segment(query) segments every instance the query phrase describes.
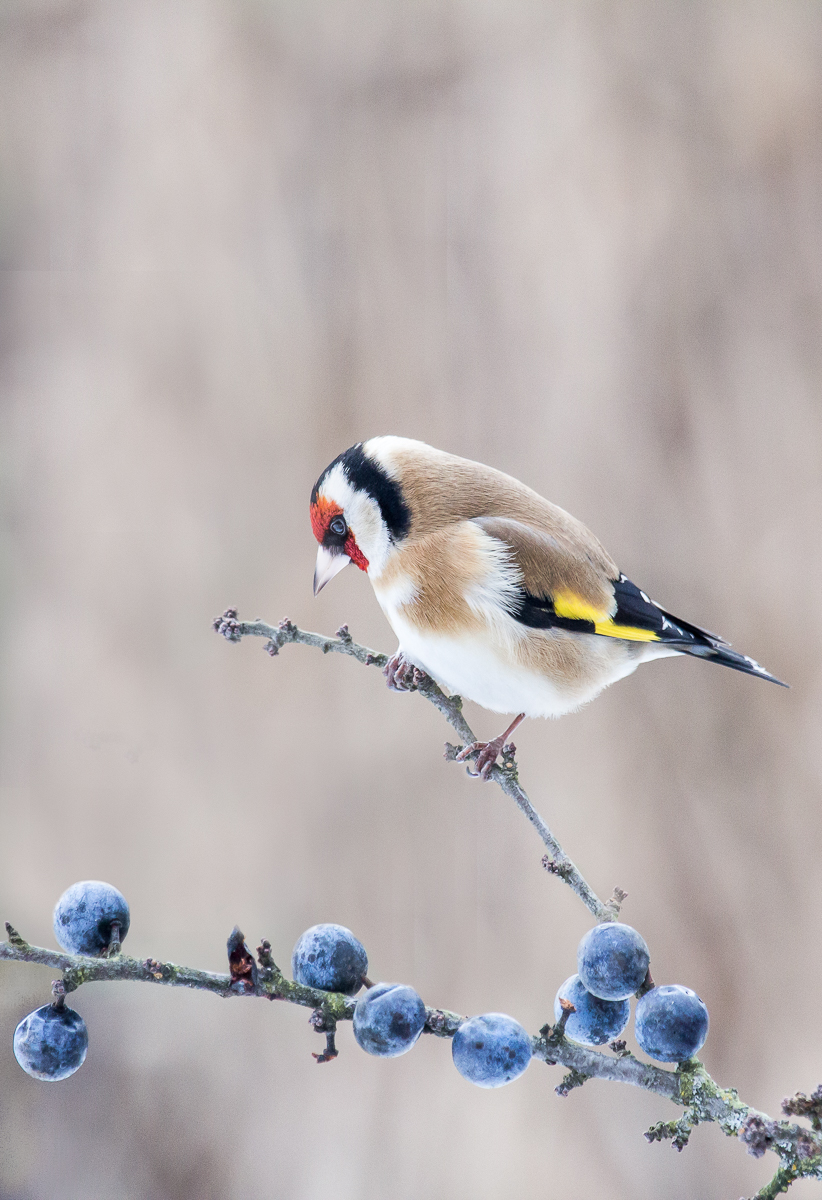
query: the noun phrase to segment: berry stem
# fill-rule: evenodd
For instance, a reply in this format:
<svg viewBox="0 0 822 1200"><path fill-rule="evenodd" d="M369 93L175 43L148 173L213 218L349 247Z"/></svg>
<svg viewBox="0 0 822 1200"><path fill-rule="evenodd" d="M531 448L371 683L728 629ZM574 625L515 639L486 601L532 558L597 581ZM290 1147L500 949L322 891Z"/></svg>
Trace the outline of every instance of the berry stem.
<svg viewBox="0 0 822 1200"><path fill-rule="evenodd" d="M118 921L112 922L109 944L106 949L106 956L110 958L114 957L120 953L121 947L121 927Z"/></svg>

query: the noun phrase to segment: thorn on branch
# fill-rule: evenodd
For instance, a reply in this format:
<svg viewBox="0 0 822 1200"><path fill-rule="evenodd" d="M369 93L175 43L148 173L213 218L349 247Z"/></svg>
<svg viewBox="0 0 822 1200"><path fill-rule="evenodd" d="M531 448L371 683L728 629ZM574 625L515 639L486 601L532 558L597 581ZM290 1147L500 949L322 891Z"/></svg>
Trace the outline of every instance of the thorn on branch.
<svg viewBox="0 0 822 1200"><path fill-rule="evenodd" d="M555 1091L558 1096L563 1097L567 1097L571 1090L582 1086L591 1076L572 1068L563 1078L559 1085L556 1086Z"/></svg>
<svg viewBox="0 0 822 1200"><path fill-rule="evenodd" d="M822 1083L808 1096L801 1092L784 1099L781 1106L784 1114L809 1118L813 1129L817 1132L822 1132Z"/></svg>
<svg viewBox="0 0 822 1200"><path fill-rule="evenodd" d="M227 948L231 983L240 985L244 991L253 991L257 988L258 978L257 965L245 942L243 934L236 925L227 941Z"/></svg>
<svg viewBox="0 0 822 1200"><path fill-rule="evenodd" d="M5 922L5 927L10 945L20 948L28 948L28 943L9 922Z"/></svg>

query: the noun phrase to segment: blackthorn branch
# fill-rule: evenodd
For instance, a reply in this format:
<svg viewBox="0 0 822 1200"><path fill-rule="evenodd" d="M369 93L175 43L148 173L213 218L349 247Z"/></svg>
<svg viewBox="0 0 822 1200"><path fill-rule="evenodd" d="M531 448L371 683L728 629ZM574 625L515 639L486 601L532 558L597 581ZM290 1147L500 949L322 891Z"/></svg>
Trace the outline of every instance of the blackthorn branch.
<svg viewBox="0 0 822 1200"><path fill-rule="evenodd" d="M256 982L252 982L250 967L247 974L216 973L150 959L140 960L121 954L105 958L71 954L31 945L7 922L8 941L0 942L0 960L31 962L62 971L64 995L87 983L125 981L150 983L209 991L223 998L252 996L291 1003L315 1010L310 1022L319 1032L328 1033L332 1024L353 1019L356 998L311 987L287 980L273 958L269 942L263 942L257 951ZM679 1073L643 1063L628 1053L619 1057L598 1052L564 1038L566 1013L555 1027L546 1026L532 1040L533 1056L551 1065L560 1065L584 1075L639 1086L682 1104ZM450 1039L466 1018L448 1010L426 1007L425 1032ZM238 963L248 953L242 932L235 927L228 941L228 955ZM720 1093L713 1081L708 1081L718 1097ZM713 1097L706 1099L720 1113ZM742 1105L745 1114L752 1110Z"/></svg>
<svg viewBox="0 0 822 1200"><path fill-rule="evenodd" d="M701 1123L715 1122L727 1136L737 1137L756 1158L771 1150L780 1157L780 1168L753 1200L768 1200L787 1190L791 1183L802 1177L822 1178L822 1085L808 1097L801 1093L783 1102L783 1113L810 1119L812 1128L771 1118L743 1103L734 1089L721 1089L695 1057L670 1070L640 1061L619 1040L610 1043L610 1054L568 1039L565 1028L575 1006L560 999L561 1014L553 1027L547 1024L530 1040L533 1056L550 1065L561 1065L568 1071L556 1090L562 1096L593 1078L631 1084L666 1098L685 1109L680 1120L660 1123L646 1133L648 1140L670 1139L679 1151L686 1145L692 1128ZM353 1020L356 998L286 979L272 956L270 942L263 940L254 958L237 926L227 941L229 972L220 974L151 959L140 960L123 955L120 942L126 931L114 920L107 945L97 955L67 953L31 945L7 922L8 941L0 942L0 960L30 962L60 970L64 978L54 984L53 1010L63 1011L65 996L85 983L122 980L207 990L224 998L240 996L279 1000L311 1008L310 1025L326 1038L326 1050L313 1056L322 1064L338 1056L336 1037L339 1022ZM489 775L529 818L549 851L543 865L566 882L601 923L615 921L626 894L617 888L607 903L600 901L534 808L519 783L513 745L505 748L502 765L495 765ZM285 644L297 643L351 656L364 665L384 666L388 658L354 642L345 625L334 638L301 630L285 619L276 628L261 621L240 622L231 608L213 623L216 630L234 642L247 635L266 637L266 650L275 656ZM439 709L468 746L477 739L462 715L460 697L448 697L432 679L417 670L411 686ZM424 1006L424 1033L452 1039L466 1019L451 1011ZM649 971L638 995L654 987ZM453 760L460 747L447 746L446 758ZM82 1026L80 1019L66 1008L65 1013Z"/></svg>
<svg viewBox="0 0 822 1200"><path fill-rule="evenodd" d="M770 1148L778 1153L783 1163L760 1197L775 1195L801 1176L822 1177L822 1136L818 1137L822 1107L822 1084L809 1101L801 1094L782 1105L786 1114L810 1117L814 1133L801 1126L775 1122L740 1101L735 1090L721 1090L696 1059L689 1060L672 1073L642 1064L619 1042L612 1043L614 1057L586 1047L567 1041L564 1030L571 1011L566 1006L553 1030L547 1024L534 1041L535 1056L571 1068L557 1090L562 1094L593 1077L628 1082L666 1096L687 1109L678 1122L661 1123L650 1132L652 1141L669 1135L678 1151L686 1145L691 1128L700 1122L717 1122L726 1134L745 1140L745 1131L762 1127L769 1133L764 1145L754 1137L748 1151L757 1155ZM535 828L549 852L541 859L544 867L567 883L600 922L617 920L626 893L617 886L608 901L602 902L561 846L519 783L514 745L504 747L501 764L494 766L489 775L516 804ZM389 658L355 642L344 624L333 638L300 629L286 618L275 627L262 621L240 622L236 609L228 609L212 623L215 630L232 642L247 636L266 637L266 649L273 657L288 643L304 644L352 657L364 665L384 668ZM410 690L416 690L445 716L466 746L478 740L463 716L460 696L447 696L427 674L415 669ZM463 747L446 743L445 758L452 762ZM649 970L636 995L646 994L654 985ZM427 1031L442 1033L428 1019ZM566 1054L569 1046L574 1046L574 1055Z"/></svg>

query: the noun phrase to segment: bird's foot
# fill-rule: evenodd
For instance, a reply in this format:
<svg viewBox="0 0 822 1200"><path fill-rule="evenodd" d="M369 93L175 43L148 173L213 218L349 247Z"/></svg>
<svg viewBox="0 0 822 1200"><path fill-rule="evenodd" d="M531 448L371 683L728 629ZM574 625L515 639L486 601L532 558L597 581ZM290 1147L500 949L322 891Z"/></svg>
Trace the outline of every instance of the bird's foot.
<svg viewBox="0 0 822 1200"><path fill-rule="evenodd" d="M513 744L507 745L507 740L525 718L525 713L520 713L504 732L496 738L487 742L475 742L463 748L455 757L455 761L464 762L470 759L476 752L475 771L471 771L470 766L466 769L472 777L481 778L485 781L490 780L492 770L501 752L506 751L508 757L512 759L516 749Z"/></svg>
<svg viewBox="0 0 822 1200"><path fill-rule="evenodd" d="M505 738L504 734L488 742L475 742L465 748L456 755L455 762L465 762L477 752L475 763L476 770L471 770L469 765L468 774L475 778L481 778L485 781L489 780L493 767L503 748Z"/></svg>
<svg viewBox="0 0 822 1200"><path fill-rule="evenodd" d="M389 659L383 670L389 689L399 692L406 692L412 690L417 681L415 676L420 675L416 667L402 653L398 652Z"/></svg>

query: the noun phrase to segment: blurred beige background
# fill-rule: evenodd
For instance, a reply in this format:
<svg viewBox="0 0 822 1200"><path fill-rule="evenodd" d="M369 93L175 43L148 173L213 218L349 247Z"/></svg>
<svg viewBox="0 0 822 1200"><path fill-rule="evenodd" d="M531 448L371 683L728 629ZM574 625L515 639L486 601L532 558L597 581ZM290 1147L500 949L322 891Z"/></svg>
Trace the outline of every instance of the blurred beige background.
<svg viewBox="0 0 822 1200"><path fill-rule="evenodd" d="M359 639L389 651L395 644L364 577L350 570L313 601L308 495L319 470L352 442L385 431L416 437L508 470L587 521L637 583L685 617L718 630L793 685L789 692L691 660L654 663L561 723L528 722L518 735L523 782L600 895L619 883L630 895L624 914L649 940L657 982L686 982L706 999L713 1023L703 1059L717 1078L774 1115L783 1095L821 1082L822 680L818 607L822 578L822 14L813 0L600 3L515 0L202 0L7 0L0 12L2 321L2 680L0 912L33 941L53 945L50 911L66 885L89 876L116 883L133 907L127 951L223 970L225 940L235 922L287 967L297 935L319 920L348 924L368 947L372 977L413 983L427 1002L470 1013L507 1010L534 1032L548 1017L589 915L540 865L542 847L510 802L441 760L447 727L419 698L389 695L376 672L295 647L270 661L256 641L231 647L209 629L224 607L331 632L345 619ZM452 1068L448 1044L429 1038L397 1062L368 1059L344 1029L338 1062L317 1068L305 1010L132 985L89 985L75 997L92 1039L86 1066L63 1085L35 1083L12 1060L11 1031L26 1011L48 1000L51 971L8 964L0 969L0 1196L5 1200L229 1200L250 1195L295 1200L724 1199L751 1194L774 1170L707 1126L682 1155L642 1140L643 1129L676 1111L654 1096L595 1082L559 1100L560 1070L535 1063L521 1081L496 1093L471 1088ZM496 734L499 718L472 710L479 731Z"/></svg>

